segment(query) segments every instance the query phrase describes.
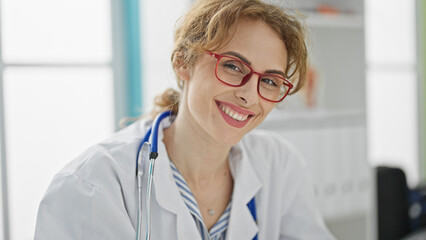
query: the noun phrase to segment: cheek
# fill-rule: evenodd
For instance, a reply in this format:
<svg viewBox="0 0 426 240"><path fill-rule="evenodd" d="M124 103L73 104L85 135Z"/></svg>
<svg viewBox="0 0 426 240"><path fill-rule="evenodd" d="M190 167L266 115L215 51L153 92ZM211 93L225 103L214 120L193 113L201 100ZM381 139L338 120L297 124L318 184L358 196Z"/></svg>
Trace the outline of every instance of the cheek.
<svg viewBox="0 0 426 240"><path fill-rule="evenodd" d="M214 93L213 89L211 82L213 81L207 76L195 75L189 80L188 85L188 103L191 111L195 114L207 111L211 108L211 104Z"/></svg>
<svg viewBox="0 0 426 240"><path fill-rule="evenodd" d="M276 105L276 104L271 102L267 102L263 104L262 103L263 115L262 119L265 119L269 113L273 110Z"/></svg>
<svg viewBox="0 0 426 240"><path fill-rule="evenodd" d="M211 98L219 94L224 91L225 86L220 83L216 78L213 72L207 71L203 71L205 72L200 72L193 75L193 76L188 83L189 85L190 95L192 95L194 100L206 102L204 101L208 100L212 100Z"/></svg>

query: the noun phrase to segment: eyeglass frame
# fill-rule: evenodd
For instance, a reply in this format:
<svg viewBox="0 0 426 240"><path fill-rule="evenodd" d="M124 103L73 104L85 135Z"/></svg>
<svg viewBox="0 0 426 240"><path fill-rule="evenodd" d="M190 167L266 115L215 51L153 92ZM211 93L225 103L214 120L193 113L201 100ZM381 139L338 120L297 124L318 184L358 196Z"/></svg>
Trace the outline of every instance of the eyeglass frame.
<svg viewBox="0 0 426 240"><path fill-rule="evenodd" d="M282 101L289 93L292 88L294 87L292 83L283 77L276 74L268 73L264 73L264 74L254 71L254 70L250 65L238 58L232 56L226 55L217 54L215 53L206 51L206 54L210 55L216 58L217 62L215 68L215 75L217 79L218 80L224 84L231 87L240 87L247 83L250 79L253 74L254 74L258 75L257 88L258 95L263 99L270 102L278 103ZM250 68L250 73L246 74L239 85L233 85L226 82L220 79L217 74L217 70L219 63L220 59L224 57L230 58L232 59L240 62L244 65L248 67L249 70ZM288 88L287 92L284 95L281 99L275 101L273 100L268 99L264 97L260 94L260 81L263 76L274 76L279 78L283 80L283 84L287 86Z"/></svg>

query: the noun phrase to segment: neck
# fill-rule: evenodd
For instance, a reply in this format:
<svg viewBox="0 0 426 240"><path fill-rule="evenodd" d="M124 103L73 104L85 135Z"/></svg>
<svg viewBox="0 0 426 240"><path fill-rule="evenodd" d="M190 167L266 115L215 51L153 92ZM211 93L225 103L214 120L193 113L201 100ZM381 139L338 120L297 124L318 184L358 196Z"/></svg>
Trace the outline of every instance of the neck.
<svg viewBox="0 0 426 240"><path fill-rule="evenodd" d="M193 119L187 119L188 114L184 114L180 112L171 126L164 130L164 140L169 157L177 167L187 182L197 188L203 188L213 183L219 178L225 174L230 174L228 158L230 147L219 143L213 139L204 132L200 131Z"/></svg>

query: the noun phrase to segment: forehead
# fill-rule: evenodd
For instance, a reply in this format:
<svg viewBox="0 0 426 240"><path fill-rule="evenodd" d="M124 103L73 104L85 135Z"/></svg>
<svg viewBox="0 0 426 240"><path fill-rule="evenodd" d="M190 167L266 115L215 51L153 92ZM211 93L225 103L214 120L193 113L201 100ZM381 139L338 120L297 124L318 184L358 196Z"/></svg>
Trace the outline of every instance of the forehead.
<svg viewBox="0 0 426 240"><path fill-rule="evenodd" d="M238 21L235 26L235 33L228 38L225 45L217 50L218 53L223 53L229 51L233 51L238 53L245 57L258 71L270 69L280 70L284 72L287 64L287 53L284 41L280 38L279 34L263 21L259 20L254 20L243 18Z"/></svg>

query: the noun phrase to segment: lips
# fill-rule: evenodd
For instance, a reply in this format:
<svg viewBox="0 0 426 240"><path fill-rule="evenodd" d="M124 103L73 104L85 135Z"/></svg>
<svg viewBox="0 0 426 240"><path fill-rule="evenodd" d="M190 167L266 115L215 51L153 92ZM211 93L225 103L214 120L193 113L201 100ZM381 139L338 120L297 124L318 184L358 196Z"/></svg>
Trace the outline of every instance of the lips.
<svg viewBox="0 0 426 240"><path fill-rule="evenodd" d="M216 102L217 106L222 116L227 123L234 127L241 128L245 126L248 122L251 117L255 115L256 114L252 112L241 108L233 104L225 102L217 101Z"/></svg>

